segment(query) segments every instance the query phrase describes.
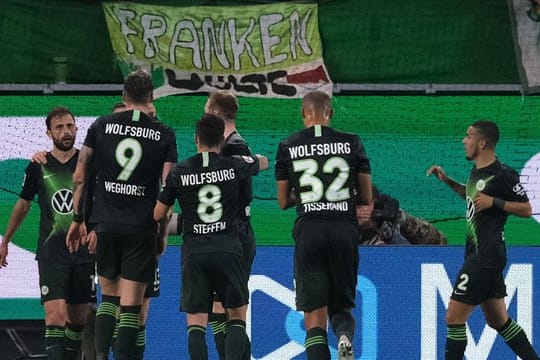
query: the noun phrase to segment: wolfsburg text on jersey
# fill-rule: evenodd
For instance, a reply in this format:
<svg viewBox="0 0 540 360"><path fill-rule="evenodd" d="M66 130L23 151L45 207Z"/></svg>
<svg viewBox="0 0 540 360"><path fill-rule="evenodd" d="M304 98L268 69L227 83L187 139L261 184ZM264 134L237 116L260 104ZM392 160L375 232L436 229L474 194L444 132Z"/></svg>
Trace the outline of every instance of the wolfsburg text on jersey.
<svg viewBox="0 0 540 360"><path fill-rule="evenodd" d="M208 183L215 183L233 180L235 178L235 174L234 169L230 168L231 169L225 169L195 174L182 174L180 175L182 186L190 186L203 184Z"/></svg>
<svg viewBox="0 0 540 360"><path fill-rule="evenodd" d="M303 204L304 212L321 211L341 211L346 212L349 210L347 201L342 201L340 202L319 202L309 203Z"/></svg>
<svg viewBox="0 0 540 360"><path fill-rule="evenodd" d="M114 182L108 181L104 182L106 192L108 192L126 195L141 196L145 196L145 186L141 186Z"/></svg>
<svg viewBox="0 0 540 360"><path fill-rule="evenodd" d="M292 159L312 156L315 155L335 155L350 154L351 150L350 143L343 143L339 142L337 143L311 144L307 144L290 147L288 150Z"/></svg>
<svg viewBox="0 0 540 360"><path fill-rule="evenodd" d="M159 141L161 137L161 131L143 127L135 126L113 123L107 123L105 129L105 134L110 134L135 137L140 138L151 139L149 140Z"/></svg>

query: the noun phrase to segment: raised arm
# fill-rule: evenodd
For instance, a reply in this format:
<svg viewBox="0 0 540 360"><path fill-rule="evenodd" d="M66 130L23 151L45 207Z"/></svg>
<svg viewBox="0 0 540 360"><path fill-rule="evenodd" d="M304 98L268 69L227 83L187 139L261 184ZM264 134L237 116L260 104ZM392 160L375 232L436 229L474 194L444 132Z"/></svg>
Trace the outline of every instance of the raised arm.
<svg viewBox="0 0 540 360"><path fill-rule="evenodd" d="M466 189L464 184L460 183L453 179L447 176L442 167L437 165L433 165L426 171L426 176L434 175L441 181L447 185L462 198L465 199L465 193Z"/></svg>

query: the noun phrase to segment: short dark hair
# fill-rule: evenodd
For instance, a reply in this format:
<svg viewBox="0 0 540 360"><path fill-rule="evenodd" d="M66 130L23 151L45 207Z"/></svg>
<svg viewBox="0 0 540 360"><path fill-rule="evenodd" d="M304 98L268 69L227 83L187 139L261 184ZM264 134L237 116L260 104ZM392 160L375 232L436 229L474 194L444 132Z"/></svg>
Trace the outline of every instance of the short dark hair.
<svg viewBox="0 0 540 360"><path fill-rule="evenodd" d="M204 114L201 119L197 122L196 127L196 132L198 139L200 143L209 147L213 147L221 145L224 139L224 120L212 114Z"/></svg>
<svg viewBox="0 0 540 360"><path fill-rule="evenodd" d="M75 122L75 117L71 111L66 107L62 106L58 106L58 107L53 108L48 114L45 121L47 130L51 130L51 119L55 117L60 117L69 114L73 119Z"/></svg>
<svg viewBox="0 0 540 360"><path fill-rule="evenodd" d="M129 74L124 83L124 94L128 100L136 104L146 104L152 102L153 98L153 87L151 75L147 71L139 69Z"/></svg>
<svg viewBox="0 0 540 360"><path fill-rule="evenodd" d="M309 108L313 109L317 113L321 113L327 108L331 108L331 100L329 95L319 90L311 91L306 93L302 100L302 108Z"/></svg>
<svg viewBox="0 0 540 360"><path fill-rule="evenodd" d="M493 149L498 142L499 138L499 131L498 127L496 123L488 120L479 120L470 125L476 129L480 137L482 137L486 142L486 146Z"/></svg>
<svg viewBox="0 0 540 360"><path fill-rule="evenodd" d="M125 103L121 102L118 102L114 104L111 111L111 112L115 113L114 112L119 109L123 109L127 107L126 106Z"/></svg>
<svg viewBox="0 0 540 360"><path fill-rule="evenodd" d="M231 120L235 120L238 110L239 106L237 97L233 94L231 92L222 90L210 93L208 100L208 106L214 110L218 113L227 121Z"/></svg>

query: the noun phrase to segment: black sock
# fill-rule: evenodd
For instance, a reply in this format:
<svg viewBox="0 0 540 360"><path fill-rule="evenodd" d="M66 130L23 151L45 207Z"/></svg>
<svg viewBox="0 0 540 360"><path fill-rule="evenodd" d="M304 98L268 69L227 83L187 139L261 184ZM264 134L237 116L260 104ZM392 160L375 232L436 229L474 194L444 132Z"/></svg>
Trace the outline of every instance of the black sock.
<svg viewBox="0 0 540 360"><path fill-rule="evenodd" d="M120 306L120 321L118 327L118 334L114 349L114 356L115 360L131 360L135 350L139 328L139 322L141 305L132 305L130 306Z"/></svg>
<svg viewBox="0 0 540 360"><path fill-rule="evenodd" d="M64 334L65 334L64 341L64 360L77 360L79 352L81 349L82 337L82 333L84 326L82 325L77 326L70 323L66 323Z"/></svg>
<svg viewBox="0 0 540 360"><path fill-rule="evenodd" d="M214 340L217 352L220 360L225 360L225 341L227 329L227 319L226 314L222 313L210 313L209 316L209 323L214 336Z"/></svg>
<svg viewBox="0 0 540 360"><path fill-rule="evenodd" d="M326 330L319 327L315 327L308 330L306 334L305 342L305 346L306 358L309 360L330 360L330 354L328 346L327 334Z"/></svg>
<svg viewBox="0 0 540 360"><path fill-rule="evenodd" d="M539 358L532 346L525 333L519 324L513 320L509 318L507 322L498 330L499 334L503 337L508 346L512 349L515 354L524 360L536 360Z"/></svg>
<svg viewBox="0 0 540 360"><path fill-rule="evenodd" d="M46 352L49 360L63 360L64 350L65 327L62 326L48 325L45 331L45 340Z"/></svg>
<svg viewBox="0 0 540 360"><path fill-rule="evenodd" d="M227 330L227 335L225 341L225 347L226 359L241 360L243 355L244 351L246 337L245 327L246 325L245 321L239 319L229 320Z"/></svg>
<svg viewBox="0 0 540 360"><path fill-rule="evenodd" d="M447 325L447 335L445 351L445 360L462 360L464 355L465 349L467 344L466 325L464 324L457 325Z"/></svg>
<svg viewBox="0 0 540 360"><path fill-rule="evenodd" d="M251 343L247 333L246 333L244 350L242 358L242 360L251 360Z"/></svg>
<svg viewBox="0 0 540 360"><path fill-rule="evenodd" d="M190 360L208 360L208 353L206 341L206 328L202 327L198 325L190 325L187 330L188 334L188 347L190 358Z"/></svg>
<svg viewBox="0 0 540 360"><path fill-rule="evenodd" d="M332 329L338 340L338 342L341 335L345 335L352 343L354 335L355 327L355 320L350 311L341 311L333 314L330 319Z"/></svg>
<svg viewBox="0 0 540 360"><path fill-rule="evenodd" d="M107 357L109 353L113 335L115 329L120 298L115 296L102 295L102 300L96 312L95 325L95 337L94 335L95 343L96 355Z"/></svg>
<svg viewBox="0 0 540 360"><path fill-rule="evenodd" d="M146 326L142 325L139 328L139 333L138 331L136 346L134 354L132 360L141 360L144 358L144 354L146 342L146 332L145 327Z"/></svg>

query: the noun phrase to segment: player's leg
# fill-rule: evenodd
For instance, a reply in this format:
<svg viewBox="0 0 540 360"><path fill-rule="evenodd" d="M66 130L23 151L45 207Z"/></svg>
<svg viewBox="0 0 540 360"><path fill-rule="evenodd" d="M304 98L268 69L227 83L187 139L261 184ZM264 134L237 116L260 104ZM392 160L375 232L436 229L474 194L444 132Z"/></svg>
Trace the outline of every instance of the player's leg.
<svg viewBox="0 0 540 360"><path fill-rule="evenodd" d="M246 279L244 260L240 254L236 254L224 252L212 254L208 259L211 263L209 273L211 283L226 310L228 319L227 330L227 334L225 340L225 359L241 360L243 356L247 337L246 332L246 315L249 296Z"/></svg>
<svg viewBox="0 0 540 360"><path fill-rule="evenodd" d="M358 245L359 231L358 226L353 223L345 222L337 223L328 221L325 228L327 232L325 236L330 240L330 245L328 251L329 268L328 270L330 282L328 313L332 329L338 340L338 359L343 360L350 360L354 358L352 342L354 337L355 327L355 320L352 314L352 310L355 306L357 278L359 263Z"/></svg>
<svg viewBox="0 0 540 360"><path fill-rule="evenodd" d="M141 308L145 291L148 283L154 276L156 265L156 233L143 229L136 233L124 234L118 236L122 239L121 264L121 274L118 286L120 298L120 320L118 326L118 335L115 343L114 352L116 360L131 360L135 351L139 329Z"/></svg>
<svg viewBox="0 0 540 360"><path fill-rule="evenodd" d="M306 334L305 342L306 356L308 360L330 359L326 329L328 320L327 307L329 299L330 281L328 270L328 243L324 226L318 221L304 219L296 223L293 230L293 235L295 240L294 263L294 272L297 310L304 311Z"/></svg>
<svg viewBox="0 0 540 360"><path fill-rule="evenodd" d="M504 339L506 343L513 351L519 357L524 360L536 360L539 358L531 344L525 332L517 322L509 318L504 300L504 298L490 298L483 302L481 305L487 324L498 332Z"/></svg>
<svg viewBox="0 0 540 360"><path fill-rule="evenodd" d="M186 315L188 338L188 349L190 357L190 360L208 360L208 354L206 340L206 329L208 321L208 313L187 313Z"/></svg>
<svg viewBox="0 0 540 360"><path fill-rule="evenodd" d="M246 332L246 317L247 305L243 305L243 306L231 308L226 308L228 320L226 341L225 342L225 358L228 360L241 360L244 355L245 345L247 337Z"/></svg>
<svg viewBox="0 0 540 360"><path fill-rule="evenodd" d="M466 321L476 306L457 301L452 298L451 297L446 314L447 334L445 349L445 360L462 360L467 344Z"/></svg>
<svg viewBox="0 0 540 360"><path fill-rule="evenodd" d="M246 279L246 284L248 284L251 272L252 266L256 253L256 242L255 235L252 228L249 218L246 220L240 222L239 229L240 239L242 244L242 248L245 267ZM242 356L242 360L251 360L251 342L249 338L246 333L246 338L243 357Z"/></svg>
<svg viewBox="0 0 540 360"><path fill-rule="evenodd" d="M206 341L206 328L208 320L208 314L211 310L213 299L213 289L206 273L207 263L207 254L192 254L182 262L181 277L182 277L181 294L181 311L186 312L188 344L188 351L191 360L208 359L208 351Z"/></svg>
<svg viewBox="0 0 540 360"><path fill-rule="evenodd" d="M225 360L225 342L227 330L227 316L224 307L216 296L213 303L212 309L212 313L209 314L208 319L213 335L217 353L220 360Z"/></svg>
<svg viewBox="0 0 540 360"><path fill-rule="evenodd" d="M68 272L63 265L49 262L38 261L39 278L41 295L41 301L44 307L45 313L45 346L48 359L55 360L62 360L64 355L65 326L67 318L67 289L69 285L69 281Z"/></svg>
<svg viewBox="0 0 540 360"><path fill-rule="evenodd" d="M117 239L115 235L104 232L98 232L98 238L96 256L97 270L99 277L99 282L101 289L102 297L96 312L95 325L95 347L97 360L107 360L110 351L116 326L120 303L120 299L118 289L120 270L117 260L121 255L120 239Z"/></svg>
<svg viewBox="0 0 540 360"><path fill-rule="evenodd" d="M96 290L94 281L95 273L94 263L72 265L72 273L68 299L67 300L67 319L65 333L65 349L64 360L74 360L78 359L82 341L82 333L88 318L88 314L91 306L96 300Z"/></svg>

